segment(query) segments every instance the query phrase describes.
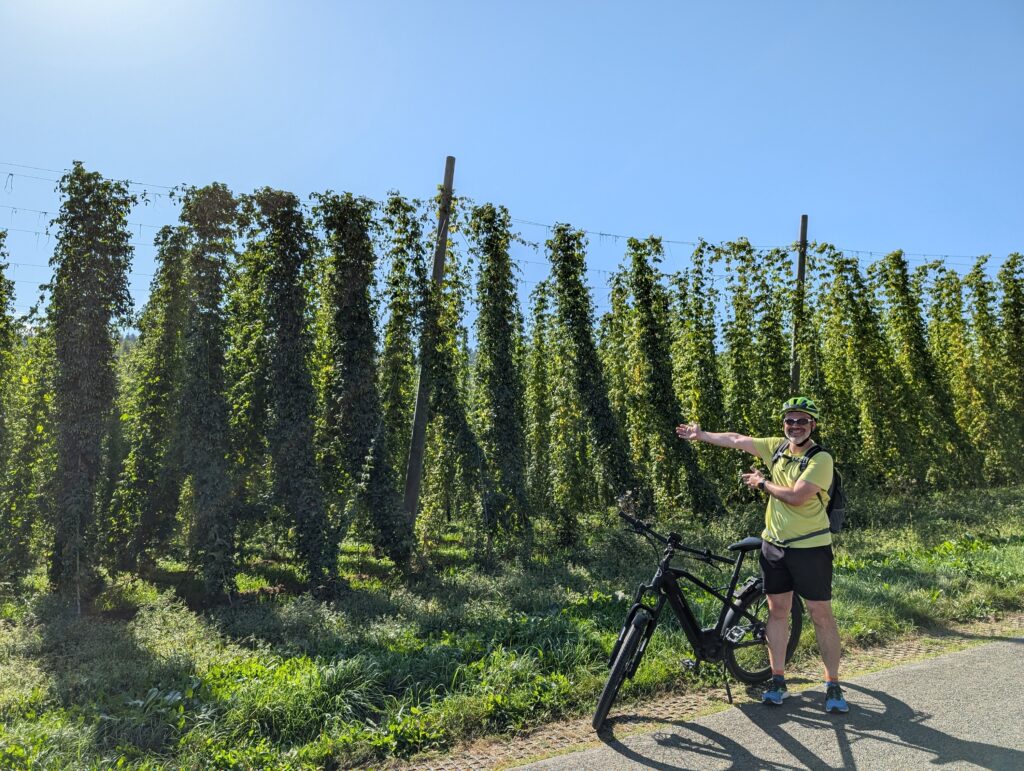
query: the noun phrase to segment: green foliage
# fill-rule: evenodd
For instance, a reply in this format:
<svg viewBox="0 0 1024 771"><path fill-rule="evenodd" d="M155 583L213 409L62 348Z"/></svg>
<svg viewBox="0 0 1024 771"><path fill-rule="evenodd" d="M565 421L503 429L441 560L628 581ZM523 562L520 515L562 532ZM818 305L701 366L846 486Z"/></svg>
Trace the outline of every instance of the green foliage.
<svg viewBox="0 0 1024 771"><path fill-rule="evenodd" d="M182 467L188 478L187 490L182 493L190 514L192 560L199 566L204 586L214 597L232 590L234 577L235 521L228 453L229 414L225 391L225 324L223 301L226 271L234 251L234 226L238 204L224 184L214 183L203 188L189 188L182 199L182 222L189 230L189 248L186 261L186 282L188 289L182 357L184 376L181 387L183 444Z"/></svg>
<svg viewBox="0 0 1024 771"><path fill-rule="evenodd" d="M979 258L962 281L966 291L968 342L977 392L974 403L969 435L983 440L984 470L986 478L993 481L1010 478L1011 469L1015 468L1015 461L1019 445L1013 442L1012 432L1006 430L999 397L1002 386L1002 368L1000 363L999 327L994 305L995 286L985 273L988 256Z"/></svg>
<svg viewBox="0 0 1024 771"><path fill-rule="evenodd" d="M427 252L422 219L414 203L394 193L385 202L381 215L381 224L385 234L385 261L389 263L385 286L387 320L384 326L379 370L382 411L389 453L388 462L396 471L406 471L417 386L415 338L422 330L422 316L429 286L426 271Z"/></svg>
<svg viewBox="0 0 1024 771"><path fill-rule="evenodd" d="M270 521L275 511L271 505L272 470L269 458L267 437L270 408L270 337L260 269L249 267L250 253L244 250L230 269L227 283L225 372L230 430L230 450L235 508L241 539ZM285 530L290 524L286 522L279 522L277 530Z"/></svg>
<svg viewBox="0 0 1024 771"><path fill-rule="evenodd" d="M313 351L307 303L313 267L313 238L297 197L292 194L264 188L242 200L242 218L248 239L245 257L241 261L265 311L265 335L269 356L266 363L269 388L267 428L268 445L273 464L273 494L276 501L294 521L297 534L297 549L312 587L322 585L333 579L336 545L332 539L315 456L314 427L316 400L309 363Z"/></svg>
<svg viewBox="0 0 1024 771"><path fill-rule="evenodd" d="M411 523L402 508L395 471L388 461L387 437L377 384L377 357L374 309L371 300L375 256L371 239L373 203L350 195L317 194L315 212L326 235L326 254L322 278L320 359L323 370L322 411L317 433L327 493L340 536L349 527L350 511L361 511L370 529L369 537L377 548L401 565L407 564L412 551Z"/></svg>
<svg viewBox="0 0 1024 771"><path fill-rule="evenodd" d="M755 436L772 435L779 432L778 406L789 396L789 345L784 331L790 324L788 260L785 252L780 250L758 251L745 239L722 245L719 256L727 268L727 299L732 315L723 323L726 424L734 431ZM733 468L734 474L739 472L745 460Z"/></svg>
<svg viewBox="0 0 1024 771"><path fill-rule="evenodd" d="M515 281L509 251L511 239L510 218L506 209L489 204L472 209L467 230L479 264L477 291L478 314L476 327L477 337L475 377L476 395L475 422L480 443L488 469L489 485L484 499L485 526L492 535L497 527L524 534L528 541L531 528L525 482L526 450L525 423L525 387L520 367L520 350L522 346L522 321L517 302Z"/></svg>
<svg viewBox="0 0 1024 771"><path fill-rule="evenodd" d="M600 481L595 485L591 439L585 414L569 368L571 357L567 338L551 313L552 292L547 281L539 283L532 296L530 341L528 346L526 400L528 458L527 485L533 517L550 519L554 525L556 545L567 548L579 547L582 542L581 520L585 514L601 508Z"/></svg>
<svg viewBox="0 0 1024 771"><path fill-rule="evenodd" d="M972 452L976 464L975 473L984 475L990 450L988 441L981 448L974 444L974 437L990 434L995 427L983 424L991 419L992 404L988 403L977 372L978 363L975 359L965 310L964 283L954 271L940 266L929 266L937 273L929 291L928 321L928 348L938 374L940 386L948 389L948 404L961 434L959 441Z"/></svg>
<svg viewBox="0 0 1024 771"><path fill-rule="evenodd" d="M721 511L721 504L714 488L710 486L698 467L695 453L689 443L677 439L673 431L683 412L673 385L669 317L669 294L656 267L664 252L660 239L652 237L646 240L628 239L627 248L630 263L626 281L632 301L631 327L628 334L628 364L631 375L629 379L634 391L630 418L634 434L634 454L644 453L643 460L649 465L649 475L662 495L663 505L670 506L678 500L704 518ZM675 480L681 473L684 487L679 489Z"/></svg>
<svg viewBox="0 0 1024 771"><path fill-rule="evenodd" d="M674 297L674 311L671 315L673 379L680 404L680 420L687 422L696 421L707 430L715 431L726 430L724 390L716 347L718 331L715 314L720 294L715 287L713 269L719 253L703 240L697 245L691 257L691 269L673 277ZM728 473L719 453L708 445L700 444L695 447L701 472L721 489Z"/></svg>
<svg viewBox="0 0 1024 771"><path fill-rule="evenodd" d="M1020 384L1024 381L1024 257L1018 252L1009 255L998 272L998 282L1002 291L999 309L998 364L998 406L1007 436L1005 442L1019 448L1024 440L1024 395Z"/></svg>
<svg viewBox="0 0 1024 771"><path fill-rule="evenodd" d="M0 543L0 579L19 575L31 561L28 539L33 521L18 511L21 496L11 489L14 475L27 465L20 458L18 463L13 462L18 456L11 454L16 438L20 439L17 423L21 417L18 413L16 402L18 395L17 349L20 342L12 316L14 284L6 275L8 255L5 246L7 232L0 229L0 486L0 531L6 535Z"/></svg>
<svg viewBox="0 0 1024 771"><path fill-rule="evenodd" d="M187 301L186 264L188 253L188 232L182 227L164 227L154 240L157 247L157 272L151 286L149 299L140 316L138 342L130 355L123 386L125 407L121 418L125 423L130 448L115 496L114 506L123 518L134 525L132 537L119 561L126 566L150 561L165 549L173 532L183 474L184 439L181 430L181 384L183 380L183 342Z"/></svg>
<svg viewBox="0 0 1024 771"><path fill-rule="evenodd" d="M8 255L5 245L7 230L0 230L0 383L7 383L11 371L14 347L17 343L17 332L15 323L12 317L14 296L14 282L7 277L6 272L8 268ZM9 447L6 414L0 412L0 467L4 466L8 460L7 452Z"/></svg>
<svg viewBox="0 0 1024 771"><path fill-rule="evenodd" d="M907 263L901 251L890 254L872 266L872 271L883 297L882 321L899 371L908 394L905 406L908 412L907 418L916 422L914 435L919 445L913 451L915 456L927 460L922 464L924 477L930 484L978 482L980 466L977 454L956 422L948 382L940 377L928 346L918 298L919 293L912 290Z"/></svg>
<svg viewBox="0 0 1024 771"><path fill-rule="evenodd" d="M888 344L870 288L855 259L839 252L828 244L814 246L820 278L817 296L817 323L822 332L822 368L830 402L817 401L824 411L822 438L840 459L859 474L899 485L923 482L922 458L914 453L917 426L909 401L911 397Z"/></svg>
<svg viewBox="0 0 1024 771"><path fill-rule="evenodd" d="M55 540L49 575L54 588L68 596L89 595L94 589L94 555L97 487L101 468L103 438L116 390L114 367L114 321L127 319L131 309L128 275L132 251L126 217L136 200L125 183L107 180L76 162L58 183L63 199L60 213L53 221L58 242L50 262L54 269L48 315L53 330L56 366L54 400L57 458Z"/></svg>
<svg viewBox="0 0 1024 771"><path fill-rule="evenodd" d="M421 508L423 514L418 527L433 540L443 527L456 521L485 538L483 559L491 560L492 531L486 527L488 512L482 507L487 500L488 479L484 454L471 422L469 410L471 388L467 331L463 323L466 298L469 293L469 268L456 249L452 239L448 239L444 277L439 287L432 283L425 303L420 351L421 367L430 371L430 417ZM452 220L458 223L458 209L455 201Z"/></svg>
<svg viewBox="0 0 1024 771"><path fill-rule="evenodd" d="M56 451L53 421L54 345L52 330L44 326L27 329L20 335L13 353L12 371L4 397L6 425L10 450L4 472L0 516L0 527L5 535L0 544L0 578L7 580L23 577L47 550L43 543L52 539L52 524L54 520L54 489L56 477Z"/></svg>
<svg viewBox="0 0 1024 771"><path fill-rule="evenodd" d="M631 460L628 441L620 421L612 410L607 379L594 339L594 317L592 300L583 280L586 241L583 233L564 224L556 224L546 244L552 269L557 323L567 342L567 361L574 388L577 392L595 441L596 457L612 497L629 490L637 490L643 509L651 505L650 493L638 476Z"/></svg>

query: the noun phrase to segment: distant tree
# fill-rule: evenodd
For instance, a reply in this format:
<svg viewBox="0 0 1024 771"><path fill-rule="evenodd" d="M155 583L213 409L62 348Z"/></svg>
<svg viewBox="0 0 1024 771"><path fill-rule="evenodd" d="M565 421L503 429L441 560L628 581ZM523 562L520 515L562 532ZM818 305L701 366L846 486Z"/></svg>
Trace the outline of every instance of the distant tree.
<svg viewBox="0 0 1024 771"><path fill-rule="evenodd" d="M550 388L550 403L549 448L547 456L538 458L537 464L543 464L550 478L550 494L552 501L556 542L558 546L571 549L584 543L583 523L587 514L605 514L610 486L603 475L604 469L596 462L592 432L575 383L571 375L572 349L563 329L552 319L546 355L540 363L547 368L546 378Z"/></svg>
<svg viewBox="0 0 1024 771"><path fill-rule="evenodd" d="M57 469L55 540L49 575L53 586L64 596L87 596L94 588L95 505L104 434L116 391L114 371L114 322L127 321L132 307L127 278L133 251L126 219L137 198L129 193L127 183L111 181L75 162L58 184L63 200L60 213L53 223L57 230L57 244L50 264L54 268L49 311L54 337L57 369L54 387Z"/></svg>
<svg viewBox="0 0 1024 771"><path fill-rule="evenodd" d="M128 438L125 429L128 397L124 385L128 380L128 373L132 365L131 344L122 338L115 352L115 380L118 385L113 407L108 414L101 449L101 463L95 499L96 521L96 538L94 548L94 559L97 564L114 571L127 567L125 557L135 524L127 512L120 507L118 499L120 481L123 477L129 450Z"/></svg>
<svg viewBox="0 0 1024 771"><path fill-rule="evenodd" d="M273 532L285 540L292 524L272 503L272 468L267 439L270 410L270 335L260 267L261 252L244 250L229 268L226 286L226 329L227 347L224 367L229 411L230 438L229 442L235 516L239 541L246 542L255 530L270 523Z"/></svg>
<svg viewBox="0 0 1024 771"><path fill-rule="evenodd" d="M787 333L791 330L792 303L790 293L781 289L792 281L788 273L789 253L784 249L758 250L752 268L752 280L757 322L751 332L754 356L752 373L755 390L759 397L751 412L760 435L767 434L779 425L778 407L790 394L790 372L791 342Z"/></svg>

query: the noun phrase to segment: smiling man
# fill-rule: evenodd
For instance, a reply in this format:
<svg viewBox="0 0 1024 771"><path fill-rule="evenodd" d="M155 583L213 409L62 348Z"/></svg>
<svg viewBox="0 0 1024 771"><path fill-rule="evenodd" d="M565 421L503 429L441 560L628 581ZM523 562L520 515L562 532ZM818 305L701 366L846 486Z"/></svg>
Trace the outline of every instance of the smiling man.
<svg viewBox="0 0 1024 771"><path fill-rule="evenodd" d="M811 439L819 414L815 401L798 395L786 401L781 410L784 437L755 438L731 432L715 433L705 431L696 423L679 425L675 432L682 439L742 450L760 458L769 467L769 477L753 468L741 478L749 487L763 491L768 497L760 562L764 589L769 607L767 636L773 679L761 698L765 704L780 704L788 695L784 673L785 653L789 635L788 620L795 592L802 597L812 620L825 669L826 687L825 709L829 712L848 712L848 706L839 683L840 643L837 625L831 606L832 565L833 557L827 512L828 494L833 475L833 458Z"/></svg>

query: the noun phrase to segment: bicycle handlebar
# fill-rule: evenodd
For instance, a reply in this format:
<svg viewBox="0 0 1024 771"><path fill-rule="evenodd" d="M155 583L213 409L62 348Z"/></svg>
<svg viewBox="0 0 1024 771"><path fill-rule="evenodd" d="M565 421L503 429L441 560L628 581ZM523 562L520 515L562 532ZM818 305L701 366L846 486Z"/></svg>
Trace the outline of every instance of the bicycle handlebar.
<svg viewBox="0 0 1024 771"><path fill-rule="evenodd" d="M681 535L671 531L667 537L657 532L647 523L619 509L617 514L632 526L633 530L638 533L649 536L674 550L683 552L709 564L714 560L728 564L732 564L733 560L711 553L709 549L697 549L683 545Z"/></svg>

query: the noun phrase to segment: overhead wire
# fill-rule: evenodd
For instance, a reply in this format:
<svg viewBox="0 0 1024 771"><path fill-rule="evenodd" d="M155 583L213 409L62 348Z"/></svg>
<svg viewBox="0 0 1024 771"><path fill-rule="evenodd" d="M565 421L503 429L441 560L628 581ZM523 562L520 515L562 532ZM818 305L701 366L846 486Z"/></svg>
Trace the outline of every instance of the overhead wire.
<svg viewBox="0 0 1024 771"><path fill-rule="evenodd" d="M949 266L969 268L975 264L955 261L957 260L976 260L980 255L963 255L935 254L903 251L903 256L910 262L920 264L938 260ZM835 246L841 253L854 255L861 264L870 264L873 258L883 257L896 250L882 251ZM1 166L62 175L68 171L0 160ZM576 229L589 236L617 241L634 237L623 234L583 228ZM137 181L126 179L121 181L129 185L173 191L183 187ZM555 225L524 218L510 217L510 221L516 224L545 228L550 231L554 229ZM661 238L663 244L696 247L701 241L666 238ZM781 245L763 245L751 244L752 248L762 250L780 249L790 251L796 248L795 242ZM49 211L0 204L14 213L25 211L46 216ZM59 179L45 178L8 171L8 175L57 183ZM5 228L12 231L50 237L51 233L17 228ZM588 272L611 276L613 270L594 268L584 268ZM158 229L162 226L147 223L129 222L130 226ZM550 262L538 262L517 258L520 264L550 265ZM519 239L537 252L541 252L540 244ZM465 196L457 196L464 205L473 205L473 199ZM152 244L130 242L133 247L150 248ZM382 202L371 197L360 196L378 204ZM723 242L708 244L721 246L728 242Z"/></svg>

